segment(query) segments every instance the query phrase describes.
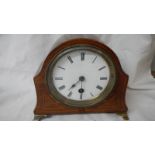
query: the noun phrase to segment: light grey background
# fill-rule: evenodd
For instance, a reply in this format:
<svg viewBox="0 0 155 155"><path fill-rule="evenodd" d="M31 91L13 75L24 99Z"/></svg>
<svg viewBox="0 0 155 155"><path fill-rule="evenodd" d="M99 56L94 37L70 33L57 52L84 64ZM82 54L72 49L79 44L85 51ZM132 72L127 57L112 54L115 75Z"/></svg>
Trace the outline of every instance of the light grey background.
<svg viewBox="0 0 155 155"><path fill-rule="evenodd" d="M54 47L65 41L70 39L79 37L88 38L94 39L104 43L114 50L116 54L119 58L123 69L129 76L129 80L128 87L126 94L126 103L128 107L128 113L131 120L155 120L155 80L151 75L151 70L150 66L155 53L154 42L154 38L150 35L114 35L108 34L72 35L55 34L53 35L0 35L0 120L32 120L34 116L33 111L36 105L36 95L35 88L33 80L34 76L38 74L43 63L47 56ZM61 116L57 115L46 120L123 120L115 114L85 114L83 115L65 115Z"/></svg>

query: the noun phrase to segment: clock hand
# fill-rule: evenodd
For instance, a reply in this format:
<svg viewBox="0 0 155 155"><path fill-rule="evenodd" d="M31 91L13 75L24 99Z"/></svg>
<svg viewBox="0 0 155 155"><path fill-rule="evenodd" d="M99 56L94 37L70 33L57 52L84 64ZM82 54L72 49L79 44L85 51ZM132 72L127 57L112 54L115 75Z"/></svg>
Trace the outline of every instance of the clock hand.
<svg viewBox="0 0 155 155"><path fill-rule="evenodd" d="M69 90L75 87L76 87L76 85L81 81L82 83L85 79L85 77L84 76L80 76L78 81L72 85L69 89Z"/></svg>
<svg viewBox="0 0 155 155"><path fill-rule="evenodd" d="M79 79L77 82L72 85L69 89L69 90L75 87L76 87L76 86L80 81Z"/></svg>
<svg viewBox="0 0 155 155"><path fill-rule="evenodd" d="M83 92L82 90L80 96L80 97L82 101ZM81 82L81 91L82 89L82 80Z"/></svg>
<svg viewBox="0 0 155 155"><path fill-rule="evenodd" d="M81 88L78 90L80 94L80 98L82 101L83 92L84 94L84 89L82 87L82 82L84 81L81 81Z"/></svg>
<svg viewBox="0 0 155 155"><path fill-rule="evenodd" d="M83 93L80 94L80 98L82 101L82 97Z"/></svg>

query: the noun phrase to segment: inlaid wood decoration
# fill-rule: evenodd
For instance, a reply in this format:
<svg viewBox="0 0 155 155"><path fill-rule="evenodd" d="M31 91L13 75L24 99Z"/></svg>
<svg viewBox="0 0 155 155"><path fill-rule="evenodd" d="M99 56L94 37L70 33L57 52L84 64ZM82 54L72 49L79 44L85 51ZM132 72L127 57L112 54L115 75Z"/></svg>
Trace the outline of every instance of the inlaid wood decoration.
<svg viewBox="0 0 155 155"><path fill-rule="evenodd" d="M70 40L61 44L50 52L43 64L43 66L40 72L34 79L35 87L36 87L37 101L36 107L34 111L35 117L40 120L45 117L55 115L73 114L92 113L114 113L121 114L124 119L128 119L127 112L127 107L125 103L125 94L127 86L128 80L128 76L124 73L122 69L118 58L112 50L104 44L97 41L88 39L78 38L79 39Z"/></svg>

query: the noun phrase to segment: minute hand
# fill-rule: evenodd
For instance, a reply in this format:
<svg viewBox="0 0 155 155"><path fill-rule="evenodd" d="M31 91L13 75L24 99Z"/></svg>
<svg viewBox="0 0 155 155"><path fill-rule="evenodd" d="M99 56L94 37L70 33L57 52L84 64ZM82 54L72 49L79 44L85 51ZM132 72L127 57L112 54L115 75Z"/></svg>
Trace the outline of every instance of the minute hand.
<svg viewBox="0 0 155 155"><path fill-rule="evenodd" d="M69 90L75 87L76 87L76 86L80 81L79 79L77 82L72 85L69 89Z"/></svg>

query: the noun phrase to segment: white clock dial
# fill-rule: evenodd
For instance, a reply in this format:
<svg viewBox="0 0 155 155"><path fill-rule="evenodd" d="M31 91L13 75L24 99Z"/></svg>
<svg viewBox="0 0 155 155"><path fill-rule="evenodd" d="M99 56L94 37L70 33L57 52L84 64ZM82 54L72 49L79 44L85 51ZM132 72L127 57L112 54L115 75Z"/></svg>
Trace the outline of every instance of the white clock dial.
<svg viewBox="0 0 155 155"><path fill-rule="evenodd" d="M84 49L80 49L78 50L72 51L65 54L58 59L53 68L53 71L51 76L53 81L54 86L59 93L63 96L68 99L79 101L91 100L99 96L106 88L109 82L110 76L110 70L109 66L107 62L99 53Z"/></svg>

